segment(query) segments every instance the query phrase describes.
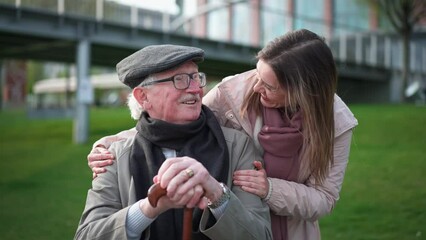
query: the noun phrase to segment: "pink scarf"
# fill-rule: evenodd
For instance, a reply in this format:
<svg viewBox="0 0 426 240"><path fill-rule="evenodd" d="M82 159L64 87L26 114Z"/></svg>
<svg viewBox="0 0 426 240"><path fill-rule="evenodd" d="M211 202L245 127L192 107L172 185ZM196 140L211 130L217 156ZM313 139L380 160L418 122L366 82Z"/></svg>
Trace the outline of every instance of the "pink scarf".
<svg viewBox="0 0 426 240"><path fill-rule="evenodd" d="M263 108L263 126L258 135L258 139L264 150L263 158L265 163L265 169L268 177L277 178L292 181L297 181L300 164L299 154L302 148L303 141L302 128L302 115L301 111L296 112L291 119L284 115L279 109L273 108ZM287 232L287 217L275 215L271 211L271 224L274 240L284 240L288 239Z"/></svg>

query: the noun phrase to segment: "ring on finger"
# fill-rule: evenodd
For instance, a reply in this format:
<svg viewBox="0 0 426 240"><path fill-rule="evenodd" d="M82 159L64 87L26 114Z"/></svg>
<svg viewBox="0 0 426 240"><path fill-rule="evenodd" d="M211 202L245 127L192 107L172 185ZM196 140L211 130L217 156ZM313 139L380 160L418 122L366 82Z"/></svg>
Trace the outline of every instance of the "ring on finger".
<svg viewBox="0 0 426 240"><path fill-rule="evenodd" d="M188 169L184 170L184 173L186 177L190 178L194 176L194 171L191 169Z"/></svg>

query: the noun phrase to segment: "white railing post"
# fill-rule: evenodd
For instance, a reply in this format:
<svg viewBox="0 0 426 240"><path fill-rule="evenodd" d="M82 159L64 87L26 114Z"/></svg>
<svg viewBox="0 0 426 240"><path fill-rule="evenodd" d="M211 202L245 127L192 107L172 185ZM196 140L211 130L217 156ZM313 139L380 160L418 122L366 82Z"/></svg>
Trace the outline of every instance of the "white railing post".
<svg viewBox="0 0 426 240"><path fill-rule="evenodd" d="M57 11L58 15L63 15L65 10L65 7L64 0L58 0L57 3Z"/></svg>
<svg viewBox="0 0 426 240"><path fill-rule="evenodd" d="M409 72L415 72L416 70L416 46L415 44L410 42L409 48L410 54L410 65Z"/></svg>
<svg viewBox="0 0 426 240"><path fill-rule="evenodd" d="M170 14L166 13L168 12L163 11L162 17L162 21L163 25L162 23L163 32L169 32L170 28Z"/></svg>
<svg viewBox="0 0 426 240"><path fill-rule="evenodd" d="M347 53L347 44L346 39L347 41L346 34L342 34L341 36L340 34L339 47L339 57L340 61L344 62L346 61Z"/></svg>
<svg viewBox="0 0 426 240"><path fill-rule="evenodd" d="M355 61L357 64L361 64L362 62L362 35L360 34L356 34L355 39Z"/></svg>
<svg viewBox="0 0 426 240"><path fill-rule="evenodd" d="M130 21L131 21L130 23L132 27L136 27L138 23L138 8L134 6L131 6L131 17Z"/></svg>
<svg viewBox="0 0 426 240"><path fill-rule="evenodd" d="M96 3L96 19L97 21L101 21L103 20L104 12L104 0L97 0Z"/></svg>
<svg viewBox="0 0 426 240"><path fill-rule="evenodd" d="M21 6L21 0L16 0L15 3L15 7L18 8Z"/></svg>
<svg viewBox="0 0 426 240"><path fill-rule="evenodd" d="M422 68L422 72L425 73L426 73L426 47L423 47L422 50L422 65L421 63Z"/></svg>
<svg viewBox="0 0 426 240"><path fill-rule="evenodd" d="M399 40L398 45L398 49L399 59L397 67L398 70L402 70L403 68L404 63L403 62L403 41L401 40Z"/></svg>
<svg viewBox="0 0 426 240"><path fill-rule="evenodd" d="M391 41L390 37L385 37L384 42L384 66L387 68L391 68L391 56L392 51L391 46Z"/></svg>
<svg viewBox="0 0 426 240"><path fill-rule="evenodd" d="M370 64L373 66L377 66L377 57L378 53L377 42L377 36L374 34L372 34L370 40Z"/></svg>

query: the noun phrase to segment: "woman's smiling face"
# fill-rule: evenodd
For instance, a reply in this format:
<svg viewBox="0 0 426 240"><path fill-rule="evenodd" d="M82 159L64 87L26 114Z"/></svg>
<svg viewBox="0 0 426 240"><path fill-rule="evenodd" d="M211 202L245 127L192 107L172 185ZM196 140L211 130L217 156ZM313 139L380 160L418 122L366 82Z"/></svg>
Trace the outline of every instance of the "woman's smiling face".
<svg viewBox="0 0 426 240"><path fill-rule="evenodd" d="M268 64L261 60L259 60L256 66L257 72L257 82L253 88L254 91L260 94L260 100L263 106L269 108L281 108L286 107L287 103L286 101L287 95L286 91L281 87L278 80L276 75L273 70Z"/></svg>

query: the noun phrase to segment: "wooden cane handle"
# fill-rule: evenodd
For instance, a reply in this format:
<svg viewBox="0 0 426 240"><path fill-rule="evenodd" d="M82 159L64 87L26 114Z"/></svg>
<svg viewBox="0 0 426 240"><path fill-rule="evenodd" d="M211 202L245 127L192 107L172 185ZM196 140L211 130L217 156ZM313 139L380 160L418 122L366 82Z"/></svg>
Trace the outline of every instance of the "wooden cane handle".
<svg viewBox="0 0 426 240"><path fill-rule="evenodd" d="M154 184L149 188L148 193L148 200L151 205L155 208L157 205L158 201L162 196L166 195L167 191L167 190L163 188L157 183L158 184Z"/></svg>
<svg viewBox="0 0 426 240"><path fill-rule="evenodd" d="M183 234L182 239L185 240L191 240L192 238L192 227L193 209L191 208L184 208L183 225ZM167 193L166 189L162 188L159 184L154 184L149 188L148 193L148 200L150 204L154 207L156 207L159 199Z"/></svg>

